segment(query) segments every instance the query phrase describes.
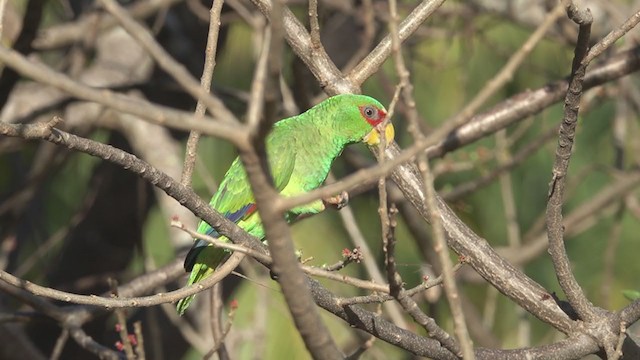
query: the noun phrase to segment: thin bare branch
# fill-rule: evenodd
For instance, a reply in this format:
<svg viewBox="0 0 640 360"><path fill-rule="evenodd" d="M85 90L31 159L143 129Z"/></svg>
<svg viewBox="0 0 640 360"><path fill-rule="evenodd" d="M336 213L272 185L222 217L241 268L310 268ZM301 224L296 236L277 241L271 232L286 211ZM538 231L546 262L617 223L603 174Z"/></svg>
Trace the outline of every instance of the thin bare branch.
<svg viewBox="0 0 640 360"><path fill-rule="evenodd" d="M586 321L593 321L598 316L593 305L586 297L574 276L565 250L562 222L562 207L566 177L572 150L577 122L584 75L586 71L586 64L581 63L587 54L592 20L588 9L584 12L576 10L571 3L567 11L570 17L578 15L579 20L573 20L580 25L569 88L565 100L565 112L560 127L555 160L553 166L548 199L546 220L549 243L549 250L554 266L558 280L570 304L582 319Z"/></svg>
<svg viewBox="0 0 640 360"><path fill-rule="evenodd" d="M208 92L210 91L214 68L216 63L217 46L220 27L220 16L224 0L213 1L210 12L209 29L205 54L205 62L201 79L201 86L204 91ZM196 131L190 132L186 147L186 151L181 182L184 186L190 186L195 165L197 153L197 149L200 133ZM201 119L204 115L206 111L205 103L199 98L196 105L195 114L196 119Z"/></svg>

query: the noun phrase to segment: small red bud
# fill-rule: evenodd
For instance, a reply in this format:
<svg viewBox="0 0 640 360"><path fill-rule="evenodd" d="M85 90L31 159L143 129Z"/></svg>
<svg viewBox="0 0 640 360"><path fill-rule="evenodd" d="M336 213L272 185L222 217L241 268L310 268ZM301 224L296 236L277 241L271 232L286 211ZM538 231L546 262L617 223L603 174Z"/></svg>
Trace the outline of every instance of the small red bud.
<svg viewBox="0 0 640 360"><path fill-rule="evenodd" d="M135 346L136 344L137 346L137 338L135 334L129 334L128 337L130 343Z"/></svg>
<svg viewBox="0 0 640 360"><path fill-rule="evenodd" d="M238 303L237 299L233 299L230 304L230 306L232 310L236 310L238 307Z"/></svg>
<svg viewBox="0 0 640 360"><path fill-rule="evenodd" d="M116 323L115 326L115 330L116 332L120 332L122 329L121 325L118 323Z"/></svg>
<svg viewBox="0 0 640 360"><path fill-rule="evenodd" d="M121 341L117 341L115 344L115 348L116 347L118 351L123 351L124 347L123 343Z"/></svg>

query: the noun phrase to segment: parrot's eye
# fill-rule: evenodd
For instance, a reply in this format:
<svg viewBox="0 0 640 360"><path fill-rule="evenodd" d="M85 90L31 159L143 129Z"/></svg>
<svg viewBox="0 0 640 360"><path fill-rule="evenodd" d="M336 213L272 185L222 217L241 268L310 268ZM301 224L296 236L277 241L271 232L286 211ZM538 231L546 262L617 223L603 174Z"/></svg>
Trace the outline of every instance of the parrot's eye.
<svg viewBox="0 0 640 360"><path fill-rule="evenodd" d="M376 114L376 110L372 107L370 106L366 106L363 111L365 116L370 119L374 119Z"/></svg>
<svg viewBox="0 0 640 360"><path fill-rule="evenodd" d="M372 105L367 105L361 106L359 108L361 114L370 125L374 127L383 121L386 115L384 111Z"/></svg>

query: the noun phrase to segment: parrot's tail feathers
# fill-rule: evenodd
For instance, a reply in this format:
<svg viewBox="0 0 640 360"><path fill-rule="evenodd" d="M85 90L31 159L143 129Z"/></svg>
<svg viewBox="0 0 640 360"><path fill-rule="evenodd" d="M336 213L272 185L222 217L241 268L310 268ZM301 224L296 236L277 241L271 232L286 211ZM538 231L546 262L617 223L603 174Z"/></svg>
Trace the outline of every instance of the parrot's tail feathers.
<svg viewBox="0 0 640 360"><path fill-rule="evenodd" d="M212 274L217 266L223 261L226 256L225 250L215 248L212 246L203 246L205 247L192 248L191 252L195 252L193 259L194 263L191 267L191 273L186 286L199 282ZM178 314L183 315L186 310L194 299L196 295L194 294L179 300L176 307Z"/></svg>
<svg viewBox="0 0 640 360"><path fill-rule="evenodd" d="M180 316L182 316L191 303L195 297L195 295L191 295L187 297L179 300L176 307L177 311Z"/></svg>
<svg viewBox="0 0 640 360"><path fill-rule="evenodd" d="M214 269L210 267L203 263L196 263L193 267L187 285L191 285L203 279L213 273ZM194 299L196 295L194 294L179 300L176 307L179 314L183 315L186 310Z"/></svg>
<svg viewBox="0 0 640 360"><path fill-rule="evenodd" d="M198 257L202 251L210 245L210 244L203 240L199 239L195 243L191 249L190 249L185 258L184 267L185 271L189 272L193 270L194 266L198 260Z"/></svg>

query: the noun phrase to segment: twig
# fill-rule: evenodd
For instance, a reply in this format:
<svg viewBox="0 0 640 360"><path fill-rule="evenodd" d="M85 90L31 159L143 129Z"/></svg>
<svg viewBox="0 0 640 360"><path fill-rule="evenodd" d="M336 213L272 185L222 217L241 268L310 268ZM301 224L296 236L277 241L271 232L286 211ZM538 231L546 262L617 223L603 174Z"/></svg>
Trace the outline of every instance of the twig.
<svg viewBox="0 0 640 360"><path fill-rule="evenodd" d="M590 48L587 54L582 61L582 65L586 66L594 59L601 54L607 49L612 46L615 42L628 32L634 28L640 21L640 11L634 14L624 23L620 26L616 28L608 34L601 40L597 44Z"/></svg>
<svg viewBox="0 0 640 360"><path fill-rule="evenodd" d="M372 303L377 303L386 302L395 298L393 296L385 294L372 294L374 295L362 296L358 296L346 298L339 298L338 301L340 305L348 305ZM410 289L404 291L405 295L412 297L417 294L426 290L442 284L443 275L441 275L434 279L430 279ZM455 272L460 269L463 263L458 263L451 269Z"/></svg>
<svg viewBox="0 0 640 360"><path fill-rule="evenodd" d="M201 79L201 88L208 93L210 90L214 67L216 63L215 59L217 51L218 38L220 27L220 15L224 0L213 1L210 12L209 29L205 54L205 60L203 72ZM190 132L186 147L186 151L182 175L181 179L181 183L186 186L190 186L196 159L198 142L200 137L200 133L196 131ZM195 112L196 119L201 119L204 115L206 111L205 103L198 97Z"/></svg>
<svg viewBox="0 0 640 360"><path fill-rule="evenodd" d="M69 333L72 338L82 347L87 350L97 355L101 359L120 360L121 358L120 354L96 342L93 338L86 334L84 330L78 326L73 326L69 328Z"/></svg>
<svg viewBox="0 0 640 360"><path fill-rule="evenodd" d="M55 344L49 359L52 360L58 360L60 357L68 340L69 336L69 332L67 328L61 330L61 332Z"/></svg>
<svg viewBox="0 0 640 360"><path fill-rule="evenodd" d="M507 239L510 246L516 248L520 247L521 243L521 230L518 221L518 213L513 191L512 179L511 174L507 172L503 172L500 176L500 189L504 211ZM516 307L514 311L518 320L518 347L524 347L530 346L530 325L525 312L522 308ZM506 128L496 133L496 157L500 166L510 162L512 159L509 148ZM491 288L488 293L493 295L492 299L494 304L498 301L497 293L497 289ZM494 305L494 315L496 306Z"/></svg>
<svg viewBox="0 0 640 360"><path fill-rule="evenodd" d="M620 324L620 330L617 343L615 347L615 350L611 357L608 358L611 360L618 360L624 355L622 350L625 338L626 336L627 338L626 329L627 331L626 325L624 321L623 320Z"/></svg>
<svg viewBox="0 0 640 360"><path fill-rule="evenodd" d="M369 277L376 283L382 284L386 281L376 263L374 254L371 251L368 244L357 223L352 209L350 205L346 205L339 213L345 228L349 236L349 238L357 248L359 248L362 253L364 266ZM408 326L397 303L391 302L387 302L384 307L394 324L402 328L408 329ZM334 181L332 177L330 181Z"/></svg>
<svg viewBox="0 0 640 360"><path fill-rule="evenodd" d="M350 82L358 86L362 84L365 80L378 70L384 62L392 53L392 36L388 35L368 54L366 58L359 63L348 75L347 77ZM423 0L398 26L398 37L400 41L404 41L416 31L426 20L432 14L444 3L444 0Z"/></svg>
<svg viewBox="0 0 640 360"><path fill-rule="evenodd" d="M144 341L142 329L142 323L139 321L137 321L133 323L134 331L136 341L135 348L135 352L137 355L137 360L145 360L146 356L144 348Z"/></svg>
<svg viewBox="0 0 640 360"><path fill-rule="evenodd" d="M238 305L236 300L232 301L226 322L220 338L215 340L216 341L212 349L207 352L203 357L203 359L209 359L214 353L218 352L220 348L224 345L224 340L230 330L234 320L236 312Z"/></svg>
<svg viewBox="0 0 640 360"><path fill-rule="evenodd" d="M94 295L80 295L57 290L37 285L25 280L20 279L4 271L0 271L0 281L25 290L35 295L72 303L99 306L107 309L116 308L141 307L147 307L175 301L187 296L195 294L211 287L231 272L240 262L245 255L240 254L234 254L222 265L217 270L212 276L196 284L166 293L161 293L151 296L135 297L107 298Z"/></svg>
<svg viewBox="0 0 640 360"><path fill-rule="evenodd" d="M320 31L318 11L318 0L309 0L309 8L308 12L310 27L311 45L316 48L321 48L322 46L320 36Z"/></svg>
<svg viewBox="0 0 640 360"><path fill-rule="evenodd" d="M389 210L389 227L387 235L388 240L385 243L385 260L390 286L390 293L402 306L407 313L412 317L414 321L422 326L427 332L432 337L439 341L442 345L458 356L462 355L459 346L451 336L441 328L437 324L434 319L426 315L404 289L402 279L397 271L394 252L395 242L394 230L397 225L396 219L397 209L393 205Z"/></svg>
<svg viewBox="0 0 640 360"><path fill-rule="evenodd" d="M321 267L325 270L333 272L338 271L344 269L348 265L352 263L359 263L363 260L363 255L359 247L357 247L352 250L347 248L343 249L342 253L343 259L333 264L328 265L324 265Z"/></svg>
<svg viewBox="0 0 640 360"><path fill-rule="evenodd" d="M209 340L202 334L183 317L179 316L176 311L176 307L170 303L164 303L160 305L162 311L171 323L178 330L180 334L188 344L202 354L207 351L209 347ZM161 291L166 292L166 288L164 286L154 291ZM148 323L148 328L154 325ZM219 282L214 285L217 286Z"/></svg>
<svg viewBox="0 0 640 360"><path fill-rule="evenodd" d="M579 104L582 93L582 84L586 68L582 62L587 52L591 26L590 11L580 12L570 5L567 11L570 17L574 15L580 18L574 21L580 25L570 81L569 90L566 95L564 115L560 127L555 159L552 171L553 175L550 184L546 221L549 240L549 250L559 283L572 307L583 320L592 321L597 317L594 307L586 297L574 276L567 256L563 238L562 217L562 206L566 176L572 149L578 117Z"/></svg>
<svg viewBox="0 0 640 360"><path fill-rule="evenodd" d="M427 206L430 210L431 220L435 241L434 250L438 254L441 264L444 288L452 313L455 333L460 343L461 349L461 354L464 359L474 359L473 344L469 336L462 307L459 296L453 271L453 265L448 252L447 242L445 238L444 227L441 221L435 191L433 188L433 178L428 165L428 161L424 160L421 170L425 181L425 191Z"/></svg>
<svg viewBox="0 0 640 360"><path fill-rule="evenodd" d="M259 57L256 65L251 87L251 98L261 97L265 90L264 88L267 80L267 70L269 58L269 51L272 35L270 28L265 28L263 37L262 38L263 42L261 48ZM257 101L249 101L247 112L247 124L253 129L257 129L263 111L264 105L263 101Z"/></svg>
<svg viewBox="0 0 640 360"><path fill-rule="evenodd" d="M134 360L135 356L132 345L131 340L129 336L125 312L123 309L119 308L114 310L116 317L117 321L116 330L119 334L121 343L124 350L125 355L128 360ZM117 281L109 277L108 281L111 288L111 293L112 297L118 298Z"/></svg>
<svg viewBox="0 0 640 360"><path fill-rule="evenodd" d="M224 342L222 309L224 309L224 301L222 297L222 283L217 283L210 293L211 301L209 302L210 318L210 323L211 331L218 356L219 360L228 360L230 359Z"/></svg>

